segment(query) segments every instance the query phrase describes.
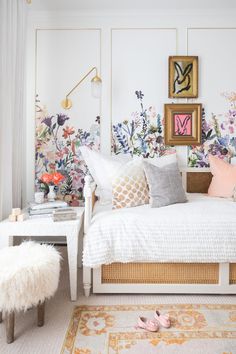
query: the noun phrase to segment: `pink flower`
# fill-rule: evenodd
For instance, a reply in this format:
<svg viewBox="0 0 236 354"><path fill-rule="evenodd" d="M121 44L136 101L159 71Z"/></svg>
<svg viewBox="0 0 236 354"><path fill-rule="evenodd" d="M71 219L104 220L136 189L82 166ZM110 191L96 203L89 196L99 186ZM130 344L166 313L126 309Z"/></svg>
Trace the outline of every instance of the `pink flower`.
<svg viewBox="0 0 236 354"><path fill-rule="evenodd" d="M75 164L79 164L80 161L79 160L77 157L73 157L73 161Z"/></svg>
<svg viewBox="0 0 236 354"><path fill-rule="evenodd" d="M51 170L55 170L55 163L50 163L49 166Z"/></svg>
<svg viewBox="0 0 236 354"><path fill-rule="evenodd" d="M62 151L57 151L56 154L58 158L62 159L64 155L63 149Z"/></svg>

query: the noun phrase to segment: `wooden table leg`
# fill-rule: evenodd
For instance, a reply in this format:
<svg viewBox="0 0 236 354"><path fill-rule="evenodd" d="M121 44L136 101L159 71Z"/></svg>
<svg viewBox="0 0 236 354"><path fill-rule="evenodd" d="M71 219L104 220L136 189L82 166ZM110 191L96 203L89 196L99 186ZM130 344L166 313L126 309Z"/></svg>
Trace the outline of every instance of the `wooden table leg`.
<svg viewBox="0 0 236 354"><path fill-rule="evenodd" d="M0 312L0 323L2 323L2 312Z"/></svg>
<svg viewBox="0 0 236 354"><path fill-rule="evenodd" d="M79 235L77 234L71 234L66 237L67 239L67 247L68 257L69 271L70 285L70 289L71 301L76 301L77 299L77 286L78 258L78 239Z"/></svg>
<svg viewBox="0 0 236 354"><path fill-rule="evenodd" d="M9 344L13 342L14 342L14 327L15 317L14 312L9 312L11 313L6 313L6 335L7 343Z"/></svg>
<svg viewBox="0 0 236 354"><path fill-rule="evenodd" d="M39 303L37 307L37 313L38 317L37 322L38 326L40 327L44 325L44 321L45 309L45 300L43 303Z"/></svg>

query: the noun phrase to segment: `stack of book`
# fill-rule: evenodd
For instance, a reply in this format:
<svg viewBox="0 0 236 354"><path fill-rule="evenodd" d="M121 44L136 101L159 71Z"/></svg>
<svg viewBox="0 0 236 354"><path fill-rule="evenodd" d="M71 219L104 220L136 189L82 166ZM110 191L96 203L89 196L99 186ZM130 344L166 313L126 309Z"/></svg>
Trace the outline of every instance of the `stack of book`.
<svg viewBox="0 0 236 354"><path fill-rule="evenodd" d="M53 212L53 221L55 222L59 221L76 220L77 218L77 213L75 208L61 208L63 209L58 209L54 211Z"/></svg>
<svg viewBox="0 0 236 354"><path fill-rule="evenodd" d="M67 203L63 201L57 200L59 201L47 202L39 204L35 203L30 203L28 211L30 216L52 216L54 211L63 210L61 209L66 210L69 208Z"/></svg>

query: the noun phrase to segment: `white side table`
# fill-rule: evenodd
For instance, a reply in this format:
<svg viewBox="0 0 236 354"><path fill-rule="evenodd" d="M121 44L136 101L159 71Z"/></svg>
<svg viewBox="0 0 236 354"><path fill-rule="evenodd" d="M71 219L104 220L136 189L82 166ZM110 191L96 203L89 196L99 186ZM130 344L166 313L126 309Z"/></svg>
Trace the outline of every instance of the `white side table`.
<svg viewBox="0 0 236 354"><path fill-rule="evenodd" d="M77 280L79 239L80 230L83 224L83 220L84 208L80 207L77 208L78 218L77 220L64 221L60 222L54 222L51 217L32 217L22 222L11 222L6 219L0 223L0 247L10 246L13 245L13 237L16 236L31 237L46 236L55 237L62 236L66 237L69 267L70 289L71 301L77 301Z"/></svg>

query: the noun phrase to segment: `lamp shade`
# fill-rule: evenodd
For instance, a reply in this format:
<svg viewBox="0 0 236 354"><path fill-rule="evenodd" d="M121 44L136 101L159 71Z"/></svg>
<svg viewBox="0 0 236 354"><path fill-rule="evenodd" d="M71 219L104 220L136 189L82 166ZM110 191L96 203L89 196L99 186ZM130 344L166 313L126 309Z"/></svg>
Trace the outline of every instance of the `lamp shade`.
<svg viewBox="0 0 236 354"><path fill-rule="evenodd" d="M100 98L101 96L102 85L102 81L100 77L96 75L91 81L91 90L92 96L96 98Z"/></svg>

